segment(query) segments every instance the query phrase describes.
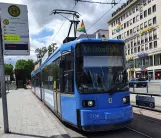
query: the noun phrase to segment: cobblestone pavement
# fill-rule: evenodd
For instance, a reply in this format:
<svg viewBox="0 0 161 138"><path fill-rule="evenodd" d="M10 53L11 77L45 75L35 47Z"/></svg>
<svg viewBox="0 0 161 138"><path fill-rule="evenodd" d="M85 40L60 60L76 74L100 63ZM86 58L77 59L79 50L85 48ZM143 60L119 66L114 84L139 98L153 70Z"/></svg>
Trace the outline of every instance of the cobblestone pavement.
<svg viewBox="0 0 161 138"><path fill-rule="evenodd" d="M30 138L34 137L41 138L61 138L66 137L64 138L69 138L69 136L65 130L60 124L57 119L49 109L45 106L43 104L31 91L30 89L24 90L26 89L20 89L16 90L11 90L7 95L8 108L9 124L9 128L11 132L12 133L6 134L4 134L3 127L3 119L2 104L2 100L0 97L0 138Z"/></svg>

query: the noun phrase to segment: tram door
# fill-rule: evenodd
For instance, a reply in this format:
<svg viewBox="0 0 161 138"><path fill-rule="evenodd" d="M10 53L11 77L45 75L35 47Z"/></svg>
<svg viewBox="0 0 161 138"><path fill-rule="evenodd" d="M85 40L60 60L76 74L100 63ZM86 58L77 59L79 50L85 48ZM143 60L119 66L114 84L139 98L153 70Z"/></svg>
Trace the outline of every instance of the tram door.
<svg viewBox="0 0 161 138"><path fill-rule="evenodd" d="M61 116L61 108L60 103L61 105L60 100L61 102L60 95L60 87L59 86L57 87L56 83L60 82L59 81L58 79L58 81L54 81L54 88L55 86L54 91L54 109L56 113L60 116Z"/></svg>
<svg viewBox="0 0 161 138"><path fill-rule="evenodd" d="M57 114L58 115L61 117L61 105L60 90L60 81L61 69L59 68L60 58L58 58L55 62L54 60L54 65L53 70L54 68L53 75L54 85L53 83L54 87L53 86L54 89L54 110Z"/></svg>

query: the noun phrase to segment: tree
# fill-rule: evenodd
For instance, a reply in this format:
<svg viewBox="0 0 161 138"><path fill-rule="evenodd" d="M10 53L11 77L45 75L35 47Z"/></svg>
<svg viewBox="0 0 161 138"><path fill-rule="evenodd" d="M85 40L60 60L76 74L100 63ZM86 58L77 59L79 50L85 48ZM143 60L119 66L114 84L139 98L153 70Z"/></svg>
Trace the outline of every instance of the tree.
<svg viewBox="0 0 161 138"><path fill-rule="evenodd" d="M5 75L10 75L10 80L12 81L14 79L13 74L13 65L9 64L4 63L6 64L4 64L5 70Z"/></svg>
<svg viewBox="0 0 161 138"><path fill-rule="evenodd" d="M15 70L24 70L25 71L25 75L26 79L31 79L31 73L34 68L34 64L33 60L29 59L30 60L24 60L22 59L17 61L15 66Z"/></svg>
<svg viewBox="0 0 161 138"><path fill-rule="evenodd" d="M35 52L37 56L37 60L42 58L48 50L47 49L46 47L41 47L43 48L37 48L35 51Z"/></svg>
<svg viewBox="0 0 161 138"><path fill-rule="evenodd" d="M47 51L47 49L48 48L44 47L41 49L42 53L42 58L44 56Z"/></svg>
<svg viewBox="0 0 161 138"><path fill-rule="evenodd" d="M56 47L56 43L52 43L52 44L48 46L49 57L58 47Z"/></svg>

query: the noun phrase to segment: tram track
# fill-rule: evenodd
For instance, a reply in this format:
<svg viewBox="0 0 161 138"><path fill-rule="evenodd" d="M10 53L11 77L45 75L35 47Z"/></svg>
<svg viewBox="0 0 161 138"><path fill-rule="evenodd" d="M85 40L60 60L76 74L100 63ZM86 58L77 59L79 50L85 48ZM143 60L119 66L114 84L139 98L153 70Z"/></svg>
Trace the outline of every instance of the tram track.
<svg viewBox="0 0 161 138"><path fill-rule="evenodd" d="M132 128L128 127L126 127L126 128L139 134L148 138L154 138L150 136L136 130Z"/></svg>
<svg viewBox="0 0 161 138"><path fill-rule="evenodd" d="M150 117L145 115L141 114L134 113L135 115L136 116L147 120L158 124L161 124L161 120L160 120L153 118Z"/></svg>

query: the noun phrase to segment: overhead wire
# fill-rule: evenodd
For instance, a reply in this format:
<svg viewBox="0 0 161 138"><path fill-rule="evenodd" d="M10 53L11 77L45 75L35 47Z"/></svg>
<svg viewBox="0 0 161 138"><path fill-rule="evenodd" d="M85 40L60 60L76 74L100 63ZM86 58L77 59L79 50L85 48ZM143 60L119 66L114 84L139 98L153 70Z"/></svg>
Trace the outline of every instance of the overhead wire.
<svg viewBox="0 0 161 138"><path fill-rule="evenodd" d="M116 5L112 7L106 12L97 20L86 30L88 31L89 30L98 22L108 13L118 4L123 0L119 0L119 1Z"/></svg>

